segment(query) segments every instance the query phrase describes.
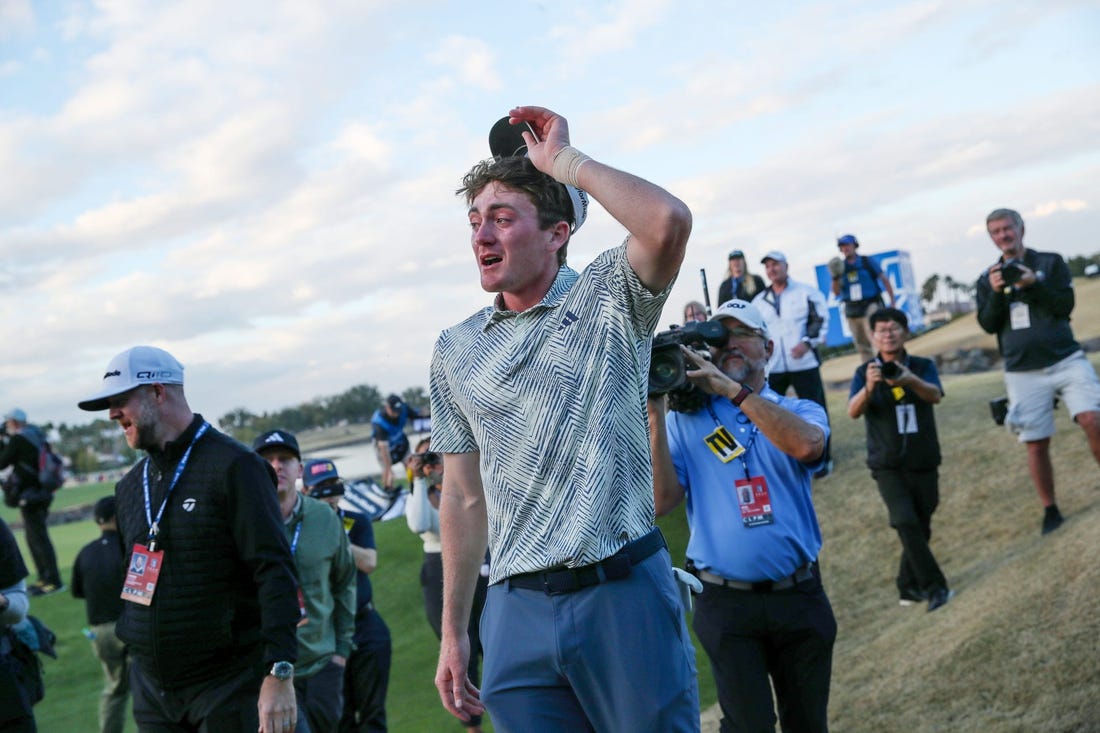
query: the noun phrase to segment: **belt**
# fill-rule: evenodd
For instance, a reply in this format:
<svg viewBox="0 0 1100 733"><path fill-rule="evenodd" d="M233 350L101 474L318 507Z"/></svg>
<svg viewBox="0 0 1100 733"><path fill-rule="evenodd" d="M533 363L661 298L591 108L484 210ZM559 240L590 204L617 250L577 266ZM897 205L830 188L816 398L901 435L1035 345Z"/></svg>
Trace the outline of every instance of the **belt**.
<svg viewBox="0 0 1100 733"><path fill-rule="evenodd" d="M768 580L751 583L724 578L704 570L697 570L698 578L707 583L737 590L766 593L788 589L813 577L816 562L812 561L797 569L793 574L778 580Z"/></svg>
<svg viewBox="0 0 1100 733"><path fill-rule="evenodd" d="M571 593L585 588L629 576L632 566L638 564L666 546L663 536L657 527L650 532L625 546L616 553L598 562L575 568L557 568L541 571L514 575L504 580L509 586L529 590L539 590L551 595Z"/></svg>

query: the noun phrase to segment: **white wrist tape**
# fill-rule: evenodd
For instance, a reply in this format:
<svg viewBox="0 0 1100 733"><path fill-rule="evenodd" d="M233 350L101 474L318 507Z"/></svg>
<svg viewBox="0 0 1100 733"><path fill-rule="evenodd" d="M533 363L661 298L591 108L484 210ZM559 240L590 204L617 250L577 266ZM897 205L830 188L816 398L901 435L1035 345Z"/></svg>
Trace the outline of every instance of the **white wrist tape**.
<svg viewBox="0 0 1100 733"><path fill-rule="evenodd" d="M565 146L554 155L552 170L552 178L564 184L579 187L577 180L577 175L581 167L592 158L571 146Z"/></svg>

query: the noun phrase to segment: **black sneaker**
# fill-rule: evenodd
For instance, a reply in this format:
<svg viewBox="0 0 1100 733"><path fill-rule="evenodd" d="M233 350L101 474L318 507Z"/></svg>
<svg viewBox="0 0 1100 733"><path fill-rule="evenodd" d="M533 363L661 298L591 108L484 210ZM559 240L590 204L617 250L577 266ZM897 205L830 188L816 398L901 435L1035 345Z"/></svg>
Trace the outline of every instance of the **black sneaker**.
<svg viewBox="0 0 1100 733"><path fill-rule="evenodd" d="M923 602L927 601L929 597L927 593L920 589L915 587L910 587L899 591L899 605L903 607L908 607Z"/></svg>
<svg viewBox="0 0 1100 733"><path fill-rule="evenodd" d="M928 606L927 611L932 612L945 605L953 598L954 592L946 588L938 588L931 593L928 600Z"/></svg>
<svg viewBox="0 0 1100 733"><path fill-rule="evenodd" d="M1064 520L1057 506L1058 505L1051 505L1045 508L1044 518L1042 524L1041 534L1045 535L1056 530L1063 524Z"/></svg>
<svg viewBox="0 0 1100 733"><path fill-rule="evenodd" d="M833 472L834 464L833 460L831 458L821 469L813 474L813 479L823 479L829 476Z"/></svg>
<svg viewBox="0 0 1100 733"><path fill-rule="evenodd" d="M51 583L43 583L39 582L27 589L27 595L35 597L48 595L64 591L67 587L63 584L59 585Z"/></svg>

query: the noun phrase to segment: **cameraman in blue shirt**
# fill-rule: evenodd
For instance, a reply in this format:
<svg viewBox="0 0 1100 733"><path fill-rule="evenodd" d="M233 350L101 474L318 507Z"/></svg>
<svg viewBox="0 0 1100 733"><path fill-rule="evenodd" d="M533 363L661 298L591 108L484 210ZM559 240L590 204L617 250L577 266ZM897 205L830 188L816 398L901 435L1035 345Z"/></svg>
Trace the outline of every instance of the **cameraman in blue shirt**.
<svg viewBox="0 0 1100 733"><path fill-rule="evenodd" d="M709 395L700 410L664 415L663 397L651 398L648 403L657 515L665 514L686 498L689 527L688 563L705 587L697 600L693 626L710 660L724 719L720 730L774 730L777 715L772 705L772 687L778 704L778 716L784 731L826 731L832 654L837 625L816 564L822 541L811 497L812 474L822 466L829 429L824 409L810 400L783 397L769 387L764 375L774 344L763 316L754 304L733 299L723 304L712 318L725 326L729 338L723 348L711 350L712 362L684 348L690 381Z"/></svg>

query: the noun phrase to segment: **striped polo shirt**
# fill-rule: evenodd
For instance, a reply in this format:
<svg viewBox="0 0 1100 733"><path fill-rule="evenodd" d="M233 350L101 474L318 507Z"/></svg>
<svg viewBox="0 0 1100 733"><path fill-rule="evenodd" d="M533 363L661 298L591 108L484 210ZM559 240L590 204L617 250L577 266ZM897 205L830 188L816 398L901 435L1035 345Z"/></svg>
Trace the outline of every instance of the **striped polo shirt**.
<svg viewBox="0 0 1100 733"><path fill-rule="evenodd" d="M625 244L602 253L581 274L563 265L542 302L521 313L488 307L439 335L431 365L432 450L448 454L480 451L480 467L487 505L489 542L492 559L490 583L516 574L560 566L576 567L601 560L652 529L654 510L646 402L652 335L672 285L654 295L639 280L628 263Z"/></svg>

